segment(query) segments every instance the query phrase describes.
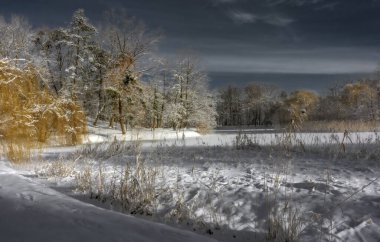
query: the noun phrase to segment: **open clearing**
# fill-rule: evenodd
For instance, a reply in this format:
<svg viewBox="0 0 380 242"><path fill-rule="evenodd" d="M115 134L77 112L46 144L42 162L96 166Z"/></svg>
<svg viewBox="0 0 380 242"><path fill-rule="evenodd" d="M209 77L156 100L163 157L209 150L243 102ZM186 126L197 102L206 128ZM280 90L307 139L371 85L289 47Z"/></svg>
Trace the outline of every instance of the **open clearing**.
<svg viewBox="0 0 380 242"><path fill-rule="evenodd" d="M140 219L164 223L201 234L220 241L258 241L273 240L293 236L301 241L378 241L380 237L380 201L379 138L375 132L342 134L316 133L288 134L272 132L220 131L202 136L191 130L177 133L169 130L156 130L154 136L149 130L134 130L127 137L118 135L116 130L102 128L91 128L87 144L81 147L58 147L46 149L29 164L18 166L18 170L6 168L3 160L1 169L2 187L1 191L2 202L12 203L12 209L3 212L2 216L11 217L16 214L17 219L7 219L6 224L17 223L19 230L28 227L31 232L39 229L39 224L29 227L29 219L42 211L57 210L70 213L69 218L61 221L62 226L73 226L79 228L70 235L76 238L98 237L102 229L114 237L118 237L123 229L130 230L152 226L160 233L167 230L177 235L163 237L159 241L183 240L183 236L192 241L201 241L200 238L160 225L153 225ZM125 209L122 204L110 198L112 183L129 167L134 168L137 159L143 163L146 171L155 171L154 183L156 196L149 208L150 212ZM89 171L92 183L91 193L78 191L78 175L85 170ZM110 155L105 154L111 143L126 146ZM67 195L109 210L99 209L67 197ZM126 217L110 210L131 213L141 218ZM37 221L54 224L57 220L49 217ZM61 229L56 223L53 230L45 229L54 233ZM122 241L141 241L132 237ZM150 238L155 238L155 234L149 229ZM99 189L100 180L103 187L100 194ZM62 172L62 167L69 167L66 172ZM268 233L269 226L275 235ZM19 216L21 211L30 211ZM138 236L146 236L143 231ZM76 237L75 232L84 237ZM25 239L30 235L24 232ZM18 190L14 195L12 189Z"/></svg>

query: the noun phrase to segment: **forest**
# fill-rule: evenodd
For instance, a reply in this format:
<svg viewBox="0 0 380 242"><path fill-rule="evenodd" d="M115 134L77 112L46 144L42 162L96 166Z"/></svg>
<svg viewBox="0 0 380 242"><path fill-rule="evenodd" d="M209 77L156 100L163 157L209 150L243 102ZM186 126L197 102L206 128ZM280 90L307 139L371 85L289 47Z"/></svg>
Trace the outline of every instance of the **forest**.
<svg viewBox="0 0 380 242"><path fill-rule="evenodd" d="M350 121L355 122L370 123L379 119L380 101L380 88L379 81L375 80L357 80L359 81L341 82L336 84L329 88L327 95L322 96L315 92L308 90L299 90L289 93L282 91L274 86L263 84L251 84L244 87L230 86L222 89L219 93L219 98L217 104L217 124L223 126L238 126L242 125L261 126L285 125L293 121L302 122L306 121L323 123L336 122L345 122Z"/></svg>
<svg viewBox="0 0 380 242"><path fill-rule="evenodd" d="M7 22L3 17L0 21L0 37L1 75L15 77L10 81L2 81L0 85L5 91L1 92L2 99L1 120L6 130L17 123L21 122L17 116L29 117L23 124L38 126L42 119L48 119L45 114L49 108L50 113L55 112L54 118L66 115L59 111L62 102L71 102L82 115L82 124L85 116L93 120L95 126L99 120L106 120L112 128L118 122L122 132L126 133L127 127L148 127L153 129L159 127L170 127L177 129L191 126L205 131L215 126L215 100L207 85L207 76L202 70L197 58L189 52L184 52L169 61L154 53L161 34L147 30L143 24L132 18L128 18L123 11L111 11L107 12L101 25L95 27L85 15L84 10L77 10L73 15L70 23L67 27L49 28L32 28L22 16L14 16ZM82 130L80 122L68 122L65 130ZM14 105L19 108L16 115ZM71 111L66 118L70 119Z"/></svg>

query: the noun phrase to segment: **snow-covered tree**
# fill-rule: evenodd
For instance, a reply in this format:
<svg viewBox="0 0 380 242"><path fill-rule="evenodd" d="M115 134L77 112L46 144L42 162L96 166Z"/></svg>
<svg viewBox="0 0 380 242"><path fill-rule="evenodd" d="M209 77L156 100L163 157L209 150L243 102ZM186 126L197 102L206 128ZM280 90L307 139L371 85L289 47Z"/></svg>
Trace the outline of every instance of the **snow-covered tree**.
<svg viewBox="0 0 380 242"><path fill-rule="evenodd" d="M66 44L69 50L70 56L70 65L66 70L69 74L70 81L69 86L71 96L75 99L79 97L79 95L82 91L87 89L92 83L89 81L94 79L92 75L96 71L96 67L94 64L95 57L92 51L95 47L94 39L97 31L95 27L90 23L88 19L85 15L83 9L80 9L74 12L70 26L67 31L69 38ZM87 101L85 99L81 101Z"/></svg>
<svg viewBox="0 0 380 242"><path fill-rule="evenodd" d="M65 96L77 100L81 104L88 114L96 114L102 106L104 93L103 84L109 61L109 55L102 48L100 44L100 39L97 35L96 29L85 15L83 10L79 9L73 15L70 25L66 28L48 29L41 30L35 35L34 44L35 48L46 64L50 76L50 80L49 84L58 96Z"/></svg>
<svg viewBox="0 0 380 242"><path fill-rule="evenodd" d="M0 15L0 57L4 58L17 59L30 59L30 50L32 45L31 41L33 32L30 25L26 19L22 16L12 15L9 23Z"/></svg>
<svg viewBox="0 0 380 242"><path fill-rule="evenodd" d="M40 60L40 65L45 66L48 71L49 75L49 85L54 91L57 96L63 95L66 82L66 71L65 71L68 66L68 60L69 58L68 53L67 42L69 38L67 31L64 29L61 28L52 30L48 29L42 29L38 31L33 40L34 46L34 50L41 61Z"/></svg>
<svg viewBox="0 0 380 242"><path fill-rule="evenodd" d="M174 116L180 115L180 127L195 127L205 129L209 129L215 126L216 111L216 107L212 100L212 96L208 88L208 79L206 74L202 70L196 57L190 54L187 54L180 56L175 64L173 75L174 83L171 93L171 101L174 105L177 111Z"/></svg>

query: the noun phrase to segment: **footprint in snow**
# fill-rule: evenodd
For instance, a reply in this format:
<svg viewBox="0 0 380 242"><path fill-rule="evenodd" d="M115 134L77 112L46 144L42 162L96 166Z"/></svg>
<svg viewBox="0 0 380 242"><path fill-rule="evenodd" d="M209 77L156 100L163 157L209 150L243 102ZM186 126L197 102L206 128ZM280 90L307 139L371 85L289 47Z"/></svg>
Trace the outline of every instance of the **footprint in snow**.
<svg viewBox="0 0 380 242"><path fill-rule="evenodd" d="M257 189L261 189L264 188L264 185L263 185L259 183L255 183L254 185Z"/></svg>
<svg viewBox="0 0 380 242"><path fill-rule="evenodd" d="M356 167L352 170L359 172L368 173L373 173L373 170L369 168L363 167Z"/></svg>
<svg viewBox="0 0 380 242"><path fill-rule="evenodd" d="M16 195L18 196L18 197L23 200L30 201L34 201L34 197L30 194L22 193L20 193Z"/></svg>
<svg viewBox="0 0 380 242"><path fill-rule="evenodd" d="M198 193L199 192L199 188L195 188L191 190L190 190L188 194L187 201L189 201L195 197Z"/></svg>

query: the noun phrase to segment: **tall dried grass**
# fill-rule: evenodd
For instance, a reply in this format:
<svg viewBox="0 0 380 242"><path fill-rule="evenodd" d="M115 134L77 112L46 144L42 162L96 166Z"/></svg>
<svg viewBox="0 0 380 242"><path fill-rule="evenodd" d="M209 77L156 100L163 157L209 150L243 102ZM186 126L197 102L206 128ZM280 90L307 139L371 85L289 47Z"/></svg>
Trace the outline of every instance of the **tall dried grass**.
<svg viewBox="0 0 380 242"><path fill-rule="evenodd" d="M134 160L127 160L124 166L120 167L114 166L112 171L107 171L101 162L96 165L88 165L81 168L76 175L75 178L77 184L78 190L84 193L89 194L91 198L95 198L103 202L108 201L112 203L117 203L124 212L128 212L132 214L137 214L152 215L155 209L158 192L158 186L156 180L158 172L157 168L146 166L144 157L141 157L141 151L138 143L127 147L125 142L113 141L112 144L99 146L93 148L84 146L81 155L82 159L87 159L94 156L87 151L92 150L96 154L97 159L108 159L123 152L132 152Z"/></svg>
<svg viewBox="0 0 380 242"><path fill-rule="evenodd" d="M373 121L353 120L339 120L335 121L308 121L303 124L302 131L315 132L343 132L347 131L354 132L368 132L379 131L380 129L380 121Z"/></svg>

